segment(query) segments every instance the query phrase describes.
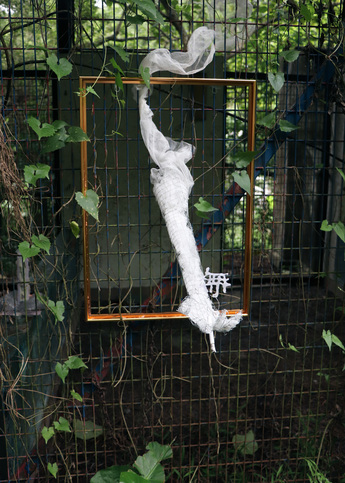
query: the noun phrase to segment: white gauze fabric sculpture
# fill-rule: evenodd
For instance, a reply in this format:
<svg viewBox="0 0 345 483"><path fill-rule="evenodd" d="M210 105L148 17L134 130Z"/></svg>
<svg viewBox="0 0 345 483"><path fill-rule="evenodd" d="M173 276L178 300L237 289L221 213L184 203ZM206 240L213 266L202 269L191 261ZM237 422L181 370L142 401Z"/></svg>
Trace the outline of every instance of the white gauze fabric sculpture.
<svg viewBox="0 0 345 483"><path fill-rule="evenodd" d="M139 86L139 108L141 133L152 160L159 168L151 168L151 181L153 185L153 190L166 224L169 236L175 251L188 295L179 306L178 311L188 316L191 321L204 333L209 334L211 350L215 352L214 331L228 332L238 324L242 318L241 312L230 318L226 317L226 311L215 310L209 297L195 240L188 216L188 199L194 182L186 163L193 157L194 147L185 142L176 142L170 138L164 136L157 128L152 119L153 114L147 103L149 92L147 86ZM215 32L205 27L201 27L194 32L189 41L187 52L170 53L167 49L158 49L148 54L141 63L141 68L149 67L150 75L158 71L167 71L182 75L189 75L204 69L212 60L215 50L214 44Z"/></svg>

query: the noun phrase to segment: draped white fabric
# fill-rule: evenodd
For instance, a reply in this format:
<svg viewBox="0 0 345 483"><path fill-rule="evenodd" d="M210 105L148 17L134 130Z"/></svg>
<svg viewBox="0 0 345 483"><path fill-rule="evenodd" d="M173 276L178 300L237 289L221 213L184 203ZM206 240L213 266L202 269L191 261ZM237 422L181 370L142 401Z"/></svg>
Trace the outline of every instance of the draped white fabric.
<svg viewBox="0 0 345 483"><path fill-rule="evenodd" d="M153 114L147 102L150 90L145 86L139 86L139 101L140 123L142 136L151 158L158 167L151 170L151 181L153 185L153 190L166 224L170 239L174 248L188 295L182 302L178 311L188 316L192 322L203 332L210 335L211 350L215 350L213 331L228 332L238 324L242 318L241 312L230 318L226 317L226 311L219 311L214 308L208 293L201 264L192 229L188 216L188 200L194 181L186 164L193 157L194 147L186 142L177 142L163 135L157 128L152 119ZM165 49L158 49L148 54L142 62L141 68L148 68L151 74L160 71L168 71L176 74L187 75L203 70L212 61L215 50L215 31L202 26L193 33L188 44L188 51L171 53Z"/></svg>

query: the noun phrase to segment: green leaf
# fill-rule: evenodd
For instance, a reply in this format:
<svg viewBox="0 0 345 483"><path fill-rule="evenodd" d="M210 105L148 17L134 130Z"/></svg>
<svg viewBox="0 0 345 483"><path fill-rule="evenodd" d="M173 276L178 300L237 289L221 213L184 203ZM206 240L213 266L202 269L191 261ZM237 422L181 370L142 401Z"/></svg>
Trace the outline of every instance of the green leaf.
<svg viewBox="0 0 345 483"><path fill-rule="evenodd" d="M336 233L341 240L345 243L345 228L344 224L340 221L335 224L333 224L333 228Z"/></svg>
<svg viewBox="0 0 345 483"><path fill-rule="evenodd" d="M141 12L143 13L153 20L161 24L164 24L164 19L163 17L156 8L154 3L150 0L131 0L131 3L136 4ZM126 3L126 0L120 0L120 3Z"/></svg>
<svg viewBox="0 0 345 483"><path fill-rule="evenodd" d="M336 169L343 179L345 182L345 173L338 168L336 168Z"/></svg>
<svg viewBox="0 0 345 483"><path fill-rule="evenodd" d="M263 126L267 128L272 129L274 126L276 122L276 114L275 112L271 112L258 121L257 122L258 125Z"/></svg>
<svg viewBox="0 0 345 483"><path fill-rule="evenodd" d="M86 364L83 361L80 357L76 356L69 356L67 360L65 361L65 365L70 369L76 369L83 368L87 368Z"/></svg>
<svg viewBox="0 0 345 483"><path fill-rule="evenodd" d="M151 452L159 462L172 457L173 455L172 449L170 445L162 445L157 442L150 442L146 447L147 450L151 451Z"/></svg>
<svg viewBox="0 0 345 483"><path fill-rule="evenodd" d="M329 224L327 220L323 220L320 228L322 231L326 231L327 232L332 231L333 227L333 226Z"/></svg>
<svg viewBox="0 0 345 483"><path fill-rule="evenodd" d="M62 301L57 301L56 304L52 300L48 300L47 305L48 307L54 315L55 317L55 321L60 321L61 323L64 319L64 309L65 311L64 302Z"/></svg>
<svg viewBox="0 0 345 483"><path fill-rule="evenodd" d="M65 380L69 372L69 371L68 367L64 364L62 364L59 362L58 362L55 367L55 371L62 381L64 384L65 382Z"/></svg>
<svg viewBox="0 0 345 483"><path fill-rule="evenodd" d="M60 134L56 134L53 136L48 138L44 141L42 143L42 147L41 152L44 153L48 153L53 152L62 148L65 147L65 142L60 139Z"/></svg>
<svg viewBox="0 0 345 483"><path fill-rule="evenodd" d="M70 393L72 397L73 398L79 401L80 402L84 401L83 400L82 396L74 390L72 389L70 392Z"/></svg>
<svg viewBox="0 0 345 483"><path fill-rule="evenodd" d="M280 333L279 337L279 340L281 345L284 349L288 349L293 351L299 353L299 351L295 346L288 342L287 345L287 346L284 344L282 335Z"/></svg>
<svg viewBox="0 0 345 483"><path fill-rule="evenodd" d="M120 483L120 479L121 473L129 470L131 466L112 466L110 467L99 471L91 478L90 483Z"/></svg>
<svg viewBox="0 0 345 483"><path fill-rule="evenodd" d="M53 424L56 430L59 431L67 432L71 432L71 429L68 422L65 418L61 417L60 417L58 422L56 421L53 422Z"/></svg>
<svg viewBox="0 0 345 483"><path fill-rule="evenodd" d="M244 168L248 166L254 159L257 155L258 155L259 151L239 151L235 154L231 156L232 161L233 161L238 169Z"/></svg>
<svg viewBox="0 0 345 483"><path fill-rule="evenodd" d="M147 88L150 88L150 72L149 67L142 68L144 67L140 66L139 69L139 73L143 80Z"/></svg>
<svg viewBox="0 0 345 483"><path fill-rule="evenodd" d="M251 193L251 189L250 178L248 174L245 170L243 170L239 172L234 172L232 175L234 179L235 182L244 190L248 193L250 194Z"/></svg>
<svg viewBox="0 0 345 483"><path fill-rule="evenodd" d="M299 351L295 346L288 342L288 348L293 351L299 353Z"/></svg>
<svg viewBox="0 0 345 483"><path fill-rule="evenodd" d="M50 166L44 164L39 163L35 165L28 165L24 167L24 176L25 182L26 182L35 186L38 179L42 179L46 178L49 179L49 176Z"/></svg>
<svg viewBox="0 0 345 483"><path fill-rule="evenodd" d="M276 92L279 92L283 86L285 82L285 80L284 73L280 72L276 73L278 74L268 73L268 79L271 85Z"/></svg>
<svg viewBox="0 0 345 483"><path fill-rule="evenodd" d="M20 243L19 242L18 248L23 258L23 262L24 261L28 258L36 256L40 251L40 250L41 249L36 246L30 246L29 242L25 241Z"/></svg>
<svg viewBox="0 0 345 483"><path fill-rule="evenodd" d="M331 350L332 342L332 334L330 330L326 331L327 330L323 330L322 335L322 337L325 341L329 349L330 350Z"/></svg>
<svg viewBox="0 0 345 483"><path fill-rule="evenodd" d="M55 54L51 54L47 59L47 63L51 70L56 74L59 81L62 77L67 76L72 72L72 68L73 68L72 64L66 59L61 57L59 61L57 57Z"/></svg>
<svg viewBox="0 0 345 483"><path fill-rule="evenodd" d="M114 69L121 73L123 76L124 74L124 73L122 69L115 60L114 58L111 58L110 61Z"/></svg>
<svg viewBox="0 0 345 483"><path fill-rule="evenodd" d="M319 377L324 377L327 383L329 382L330 376L327 374L323 373L319 371L317 374Z"/></svg>
<svg viewBox="0 0 345 483"><path fill-rule="evenodd" d="M244 455L253 455L258 449L258 445L256 441L255 440L255 436L252 430L249 430L246 435L234 435L232 439L232 443L234 443L235 447L238 451Z"/></svg>
<svg viewBox="0 0 345 483"><path fill-rule="evenodd" d="M90 141L90 140L85 132L80 127L76 126L71 126L68 130L68 137L66 138L66 142L75 142Z"/></svg>
<svg viewBox="0 0 345 483"><path fill-rule="evenodd" d="M80 228L77 222L75 221L70 221L69 223L72 234L76 237L74 238L79 238L80 234Z"/></svg>
<svg viewBox="0 0 345 483"><path fill-rule="evenodd" d="M315 10L314 8L311 4L307 5L302 4L300 7L300 12L307 22L310 22L315 12Z"/></svg>
<svg viewBox="0 0 345 483"><path fill-rule="evenodd" d="M116 44L117 45L113 45L109 43L107 43L107 47L108 46L114 50L119 56L122 60L122 61L126 63L128 62L130 58L128 53L120 46Z"/></svg>
<svg viewBox="0 0 345 483"><path fill-rule="evenodd" d="M143 16L139 15L128 15L126 16L126 20L129 24L136 25L141 25L145 22L145 18Z"/></svg>
<svg viewBox="0 0 345 483"><path fill-rule="evenodd" d="M49 461L47 467L47 468L50 473L51 473L54 478L56 478L58 471L58 466L56 462L52 464Z"/></svg>
<svg viewBox="0 0 345 483"><path fill-rule="evenodd" d="M92 190L87 190L85 196L84 194L80 192L76 192L75 197L77 202L81 207L83 209L92 216L97 220L95 221L99 221L98 214L98 208L99 198L97 194L97 193Z"/></svg>
<svg viewBox="0 0 345 483"><path fill-rule="evenodd" d="M210 214L209 213L201 212L197 210L195 212L197 216L203 219L208 219L210 218Z"/></svg>
<svg viewBox="0 0 345 483"><path fill-rule="evenodd" d="M345 347L338 337L336 335L332 334L332 343L339 347L344 351L345 351Z"/></svg>
<svg viewBox="0 0 345 483"><path fill-rule="evenodd" d="M36 117L28 116L27 121L28 125L32 128L37 135L39 140L43 137L49 137L54 135L56 131L56 129L51 124L45 123L44 122L41 126L41 122L40 120L35 118Z"/></svg>
<svg viewBox="0 0 345 483"><path fill-rule="evenodd" d="M31 239L33 244L37 247L41 249L46 251L47 254L49 254L51 244L48 238L41 234L40 234L38 238L36 235L32 235Z"/></svg>
<svg viewBox="0 0 345 483"><path fill-rule="evenodd" d="M133 466L137 469L141 476L149 481L156 482L164 482L165 480L164 468L162 466L151 452L147 452L142 456L138 456Z"/></svg>
<svg viewBox="0 0 345 483"><path fill-rule="evenodd" d="M97 93L92 86L88 86L87 88L86 86L86 94L90 94L90 93L94 95L99 98L101 97L97 94Z"/></svg>
<svg viewBox="0 0 345 483"><path fill-rule="evenodd" d="M197 215L203 218L209 218L210 214L213 212L218 211L218 209L213 207L212 205L201 197L200 197L198 202L194 204L194 208L195 207L197 211Z"/></svg>
<svg viewBox="0 0 345 483"><path fill-rule="evenodd" d="M172 451L170 446L166 445L161 445L157 442L153 442L148 444L146 448L149 451L143 455L138 457L135 462L133 466L137 469L141 476L152 482L164 482L165 480L164 469L160 463L163 460L172 457Z"/></svg>
<svg viewBox="0 0 345 483"><path fill-rule="evenodd" d="M92 420L86 421L74 420L74 431L77 438L85 440L88 440L96 438L103 434L104 430L102 426L95 424Z"/></svg>
<svg viewBox="0 0 345 483"><path fill-rule="evenodd" d="M298 129L299 129L299 127L285 120L281 120L278 124L282 132L292 132Z"/></svg>
<svg viewBox="0 0 345 483"><path fill-rule="evenodd" d="M122 472L120 476L120 483L147 483L149 482L156 483L156 480L144 478L131 470L126 471L128 472ZM161 478L158 483L166 481L163 479L162 481ZM164 478L164 474L163 472L163 476Z"/></svg>
<svg viewBox="0 0 345 483"><path fill-rule="evenodd" d="M56 130L57 131L67 126L69 126L70 125L66 122L61 120L55 120L52 124L52 125Z"/></svg>
<svg viewBox="0 0 345 483"><path fill-rule="evenodd" d="M292 62L298 59L299 55L300 55L300 51L294 50L287 50L289 51L284 51L280 54L284 59L284 60L288 62Z"/></svg>
<svg viewBox="0 0 345 483"><path fill-rule="evenodd" d="M43 427L41 432L42 436L45 441L46 444L52 438L55 433L54 428L52 427L45 427L47 426Z"/></svg>

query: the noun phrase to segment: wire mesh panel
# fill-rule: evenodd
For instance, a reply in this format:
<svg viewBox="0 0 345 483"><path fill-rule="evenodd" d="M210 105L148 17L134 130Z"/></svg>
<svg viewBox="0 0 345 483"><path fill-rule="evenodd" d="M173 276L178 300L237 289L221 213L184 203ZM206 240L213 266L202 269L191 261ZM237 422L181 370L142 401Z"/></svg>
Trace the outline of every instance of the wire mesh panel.
<svg viewBox="0 0 345 483"><path fill-rule="evenodd" d="M344 279L344 165L343 2L244 0L199 2L195 0L104 2L90 0L25 2L21 0L0 1L1 132L0 141L0 481L87 481L116 465L132 465L153 441L172 448L172 457L162 461L166 482L344 482ZM162 313L175 311L185 292L165 227L152 195L149 173L152 166L141 139L135 91L125 83L122 95L120 77L138 77L141 59L159 46L173 52L186 52L191 33L201 26L215 30L216 55L200 78L256 81L256 143L251 187L254 201L249 317L227 335L216 334L217 353L211 354L207 339L187 319L160 319ZM219 300L220 307L237 310L244 305L245 195L239 183L248 163L248 87L208 87L156 85L150 99L155 123L164 134L196 144L196 155L190 163L195 185L189 203L189 213L196 235L218 228L199 250L203 268L229 274L232 287ZM81 184L80 142L87 138L87 188L99 195L98 224L88 215L90 287L84 283L82 265L82 209L75 195L86 187ZM158 314L154 319L89 322L83 309L85 293L89 293L92 312L98 315ZM232 207L218 225L217 212L202 220L194 207L201 197L217 209L230 189ZM89 91L79 91L79 77L109 78L112 85L91 84ZM80 96L86 103L87 133L80 133Z"/></svg>

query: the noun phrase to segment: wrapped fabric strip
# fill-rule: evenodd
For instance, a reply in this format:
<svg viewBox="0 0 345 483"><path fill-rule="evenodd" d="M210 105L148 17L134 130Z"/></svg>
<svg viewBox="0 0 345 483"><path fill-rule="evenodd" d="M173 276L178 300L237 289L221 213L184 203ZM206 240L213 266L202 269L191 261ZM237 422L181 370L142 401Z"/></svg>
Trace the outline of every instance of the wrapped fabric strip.
<svg viewBox="0 0 345 483"><path fill-rule="evenodd" d="M225 311L215 310L209 296L205 282L202 267L193 232L188 216L188 200L194 181L186 164L192 157L194 153L194 147L188 143L175 141L163 135L157 128L152 119L153 114L147 103L149 92L148 88L144 86L139 86L139 102L140 124L142 136L151 158L158 167L151 170L151 181L153 185L153 191L166 224L169 236L175 251L188 295L182 302L178 311L188 316L192 322L204 333L209 334L211 350L215 352L214 331L228 332L242 320L241 312L232 317L228 318ZM215 32L203 26L194 32L188 44L188 51L172 53L165 49L158 49L148 54L142 62L141 68L148 68L151 74L158 71L169 71L176 74L187 75L192 74L204 69L212 60L215 50Z"/></svg>

